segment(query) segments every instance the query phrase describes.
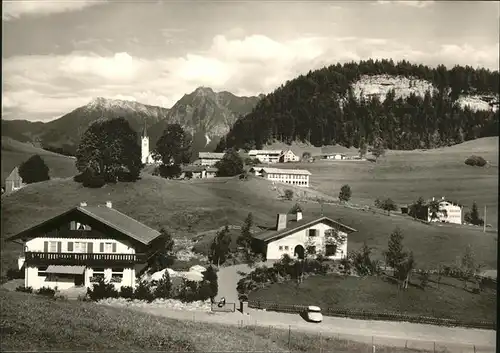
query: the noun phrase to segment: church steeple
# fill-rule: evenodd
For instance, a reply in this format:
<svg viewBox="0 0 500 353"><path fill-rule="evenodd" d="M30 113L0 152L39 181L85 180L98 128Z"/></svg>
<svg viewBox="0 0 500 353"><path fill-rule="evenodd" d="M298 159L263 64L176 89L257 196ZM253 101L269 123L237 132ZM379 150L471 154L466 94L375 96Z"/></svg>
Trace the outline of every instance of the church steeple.
<svg viewBox="0 0 500 353"><path fill-rule="evenodd" d="M144 125L142 135L142 137L147 137L147 128L146 123L144 120Z"/></svg>

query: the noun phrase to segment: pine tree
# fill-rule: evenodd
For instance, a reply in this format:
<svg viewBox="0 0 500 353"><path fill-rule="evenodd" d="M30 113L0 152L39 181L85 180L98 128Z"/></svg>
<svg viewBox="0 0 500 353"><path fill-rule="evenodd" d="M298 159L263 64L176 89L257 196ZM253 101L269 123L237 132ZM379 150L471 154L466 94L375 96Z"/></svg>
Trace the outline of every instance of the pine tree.
<svg viewBox="0 0 500 353"><path fill-rule="evenodd" d="M229 234L229 228L227 224L224 228L217 232L216 236L212 242L209 255L209 259L213 264L217 264L218 267L225 262L230 251L231 238Z"/></svg>
<svg viewBox="0 0 500 353"><path fill-rule="evenodd" d="M388 249L385 253L387 265L394 269L394 273L396 276L398 268L405 258L405 254L403 251L403 246L402 242L404 238L403 234L399 227L395 227L397 228L391 233L388 243Z"/></svg>
<svg viewBox="0 0 500 353"><path fill-rule="evenodd" d="M22 179L23 183L29 184L49 180L50 178L49 173L49 169L42 158L38 155L34 155L20 165L18 171L19 175Z"/></svg>
<svg viewBox="0 0 500 353"><path fill-rule="evenodd" d="M156 286L154 294L155 298L161 298L166 299L171 298L172 292L172 284L168 270L166 268L164 274Z"/></svg>
<svg viewBox="0 0 500 353"><path fill-rule="evenodd" d="M216 295L217 297L218 291L218 276L216 270L213 266L208 266L206 270L202 273L203 277L203 281L205 281L208 283L208 287L210 290L210 294L209 296L212 302L214 302Z"/></svg>
<svg viewBox="0 0 500 353"><path fill-rule="evenodd" d="M351 190L349 185L347 184L346 184L342 186L340 191L339 194L339 200L343 202L346 202L350 200L351 196Z"/></svg>

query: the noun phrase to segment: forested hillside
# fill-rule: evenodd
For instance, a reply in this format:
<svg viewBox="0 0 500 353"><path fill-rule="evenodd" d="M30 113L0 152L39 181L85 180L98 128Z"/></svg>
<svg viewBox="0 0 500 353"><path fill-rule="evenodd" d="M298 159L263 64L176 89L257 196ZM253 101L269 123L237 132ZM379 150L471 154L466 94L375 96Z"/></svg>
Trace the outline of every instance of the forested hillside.
<svg viewBox="0 0 500 353"><path fill-rule="evenodd" d="M412 64L406 61L395 63L391 60L369 61L333 65L295 78L262 99L250 114L239 118L225 138L221 140L217 149L221 151L228 147L247 148L260 148L266 143L275 140L289 143L296 140L309 141L316 146L335 144L356 148L363 139L370 145L380 137L390 149L432 148L459 143L481 137L498 135L498 109L493 109L498 106L499 72L458 66L448 69L441 65L436 68ZM417 81L426 80L432 88L421 94L410 90L409 95L397 97L393 89L382 99L377 95L356 95L353 87L363 76L368 76L384 75L408 78ZM492 109L476 110L458 103L461 98L475 95L484 95Z"/></svg>

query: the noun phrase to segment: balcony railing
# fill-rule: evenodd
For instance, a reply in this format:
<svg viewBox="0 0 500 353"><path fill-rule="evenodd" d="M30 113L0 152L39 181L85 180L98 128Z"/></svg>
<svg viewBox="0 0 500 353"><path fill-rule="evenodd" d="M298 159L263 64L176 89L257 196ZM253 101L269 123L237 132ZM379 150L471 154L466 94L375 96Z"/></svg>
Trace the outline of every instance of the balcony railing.
<svg viewBox="0 0 500 353"><path fill-rule="evenodd" d="M105 253L69 253L47 252L24 252L26 263L56 264L77 265L81 264L82 265L106 263L122 263L124 264L139 263L143 262L146 258L146 254L127 254Z"/></svg>

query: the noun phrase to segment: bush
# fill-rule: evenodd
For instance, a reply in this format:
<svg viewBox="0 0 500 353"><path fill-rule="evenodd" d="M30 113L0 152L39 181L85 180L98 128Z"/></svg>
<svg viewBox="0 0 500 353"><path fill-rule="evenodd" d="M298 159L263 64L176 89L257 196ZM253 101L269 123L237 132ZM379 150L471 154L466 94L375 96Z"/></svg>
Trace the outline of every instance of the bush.
<svg viewBox="0 0 500 353"><path fill-rule="evenodd" d="M134 295L134 299L150 302L154 300L154 296L151 289L151 285L145 281L140 281L135 290Z"/></svg>
<svg viewBox="0 0 500 353"><path fill-rule="evenodd" d="M158 282L154 291L154 297L157 298L167 299L171 297L172 291L172 284L170 278L169 272L165 269L165 271L163 277Z"/></svg>
<svg viewBox="0 0 500 353"><path fill-rule="evenodd" d="M19 279L24 279L24 274L25 274L24 270L10 269L8 269L6 273L6 276L8 280Z"/></svg>
<svg viewBox="0 0 500 353"><path fill-rule="evenodd" d="M82 183L83 187L94 188L99 188L103 187L106 183L106 181L104 177L100 175L90 175L84 179Z"/></svg>
<svg viewBox="0 0 500 353"><path fill-rule="evenodd" d="M45 296L50 297L54 297L56 291L54 289L47 287L41 287L36 293L36 294Z"/></svg>
<svg viewBox="0 0 500 353"><path fill-rule="evenodd" d="M178 299L182 301L183 302L193 302L199 300L200 297L199 292L199 287L198 283L199 282L186 280L184 279L182 284L178 295L176 299Z"/></svg>
<svg viewBox="0 0 500 353"><path fill-rule="evenodd" d="M287 200L293 200L294 194L293 190L289 189L286 189L284 192L284 198Z"/></svg>
<svg viewBox="0 0 500 353"><path fill-rule="evenodd" d="M33 293L33 288L31 287L19 286L14 290L18 292Z"/></svg>
<svg viewBox="0 0 500 353"><path fill-rule="evenodd" d="M122 286L120 289L119 296L126 299L133 299L134 297L134 291L133 287L129 286Z"/></svg>
<svg viewBox="0 0 500 353"><path fill-rule="evenodd" d="M349 201L352 195L350 186L347 184L346 184L342 186L338 197L340 201L345 202Z"/></svg>
<svg viewBox="0 0 500 353"><path fill-rule="evenodd" d="M106 283L102 277L99 277L96 284L93 285L93 289L88 288L87 293L91 300L96 301L107 298L118 298L118 293L115 288L113 284L109 283Z"/></svg>
<svg viewBox="0 0 500 353"><path fill-rule="evenodd" d="M483 157L479 156L472 155L465 160L465 163L466 165L483 167L484 166L488 163L486 161Z"/></svg>

